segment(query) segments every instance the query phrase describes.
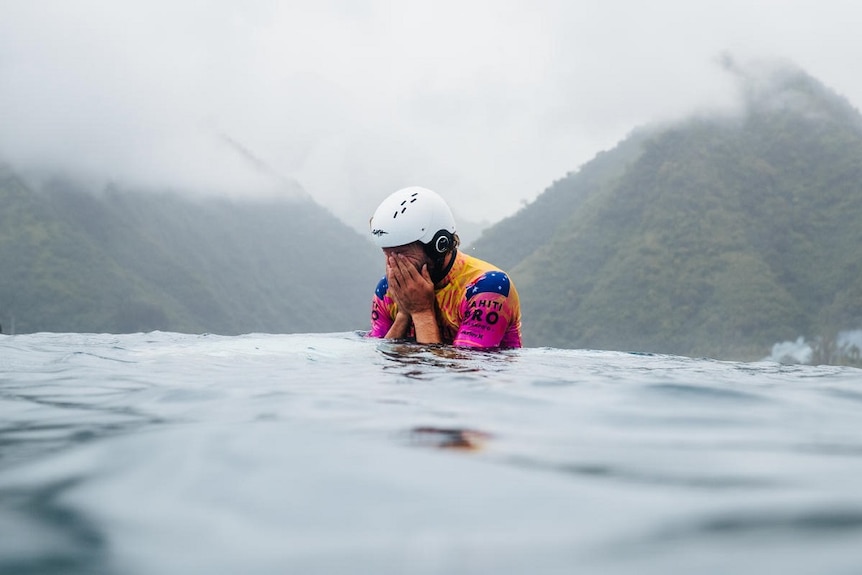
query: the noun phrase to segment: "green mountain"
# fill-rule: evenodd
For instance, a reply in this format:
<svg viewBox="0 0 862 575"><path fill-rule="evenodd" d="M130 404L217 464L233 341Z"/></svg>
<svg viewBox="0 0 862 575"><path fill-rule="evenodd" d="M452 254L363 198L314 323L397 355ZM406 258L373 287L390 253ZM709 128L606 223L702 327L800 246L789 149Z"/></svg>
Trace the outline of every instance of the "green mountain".
<svg viewBox="0 0 862 575"><path fill-rule="evenodd" d="M508 268L518 286L524 315L524 332L527 345L647 351L750 360L768 355L772 343L804 337L816 337L862 326L862 128L862 118L852 106L802 71L784 68L763 76L740 79L746 109L736 116L717 118L696 117L673 125L642 130L553 185L534 202L485 232L473 245L473 254Z"/></svg>
<svg viewBox="0 0 862 575"><path fill-rule="evenodd" d="M0 167L0 318L5 333L47 331L100 332L175 331L196 333L309 332L367 329L369 300L383 267L372 244L310 200L265 200L189 199L177 194L129 191L112 188L95 193L62 179L34 189L9 169Z"/></svg>

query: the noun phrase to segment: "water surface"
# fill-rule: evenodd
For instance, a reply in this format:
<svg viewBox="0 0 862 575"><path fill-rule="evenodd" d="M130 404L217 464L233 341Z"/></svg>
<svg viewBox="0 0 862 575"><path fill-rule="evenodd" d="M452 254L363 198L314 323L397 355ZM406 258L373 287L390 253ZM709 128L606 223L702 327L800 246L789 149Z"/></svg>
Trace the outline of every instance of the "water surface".
<svg viewBox="0 0 862 575"><path fill-rule="evenodd" d="M0 336L0 573L237 573L510 574L533 573L862 573L862 371L850 368L743 363L617 352L533 348L495 353L432 349L365 339L354 333L225 337L158 333L126 335L52 334Z"/></svg>

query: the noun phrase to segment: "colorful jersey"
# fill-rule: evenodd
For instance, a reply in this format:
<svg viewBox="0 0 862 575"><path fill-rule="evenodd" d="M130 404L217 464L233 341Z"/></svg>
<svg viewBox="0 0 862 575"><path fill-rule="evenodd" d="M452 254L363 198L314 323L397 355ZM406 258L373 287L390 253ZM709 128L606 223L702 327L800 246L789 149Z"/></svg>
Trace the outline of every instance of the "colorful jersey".
<svg viewBox="0 0 862 575"><path fill-rule="evenodd" d="M435 290L438 323L443 341L456 346L478 348L521 348L521 318L518 292L506 273L479 259L457 252L455 261L444 280L445 285ZM372 303L370 337L384 337L394 322L398 306L388 295L388 282L385 275L377 285Z"/></svg>

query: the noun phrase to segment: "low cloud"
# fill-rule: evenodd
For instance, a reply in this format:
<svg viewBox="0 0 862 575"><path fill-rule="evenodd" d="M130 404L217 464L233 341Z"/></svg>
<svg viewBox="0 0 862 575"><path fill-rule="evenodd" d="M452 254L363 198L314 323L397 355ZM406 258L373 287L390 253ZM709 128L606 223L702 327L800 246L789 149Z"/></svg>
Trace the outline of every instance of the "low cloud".
<svg viewBox="0 0 862 575"><path fill-rule="evenodd" d="M751 4L740 1L689 3L667 0L642 6L616 1L600 4L555 1L500 3L484 0L465 4L447 0L429 5L378 0L306 2L199 0L129 4L94 0L39 0L22 2L2 1L4 17L0 22L0 158L24 169L56 169L129 184L238 194L284 193L279 183L296 181L318 201L359 230L378 201L397 187L421 184L444 193L460 217L474 221L499 219L645 122L677 118L697 110L724 109L736 98L732 80L713 62L726 49L734 54L789 57L827 83L840 79L839 91L862 98L855 79L857 32L843 23L860 9L848 3L826 13L802 1ZM818 44L792 31L800 26L832 39Z"/></svg>

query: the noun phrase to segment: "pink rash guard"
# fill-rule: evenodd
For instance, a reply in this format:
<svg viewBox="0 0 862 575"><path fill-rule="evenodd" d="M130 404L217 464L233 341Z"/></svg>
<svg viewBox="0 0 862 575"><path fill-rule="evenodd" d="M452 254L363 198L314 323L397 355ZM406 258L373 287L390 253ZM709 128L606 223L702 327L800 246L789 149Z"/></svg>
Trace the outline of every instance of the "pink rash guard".
<svg viewBox="0 0 862 575"><path fill-rule="evenodd" d="M521 348L521 318L518 292L506 273L479 259L457 252L455 261L443 281L443 287L435 290L437 313L443 342L457 346L475 348ZM377 285L372 303L370 337L383 338L394 322L398 306L388 295L388 281L384 276Z"/></svg>

